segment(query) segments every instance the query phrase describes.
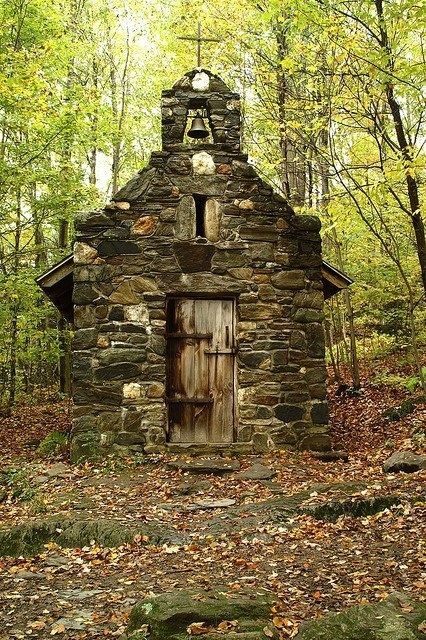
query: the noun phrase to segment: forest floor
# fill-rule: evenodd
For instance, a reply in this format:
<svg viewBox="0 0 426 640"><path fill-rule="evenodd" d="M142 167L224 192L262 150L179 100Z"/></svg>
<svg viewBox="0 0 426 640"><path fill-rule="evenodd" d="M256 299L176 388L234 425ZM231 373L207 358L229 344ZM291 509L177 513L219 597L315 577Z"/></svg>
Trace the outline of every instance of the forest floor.
<svg viewBox="0 0 426 640"><path fill-rule="evenodd" d="M383 411L399 404L410 395L402 389L367 383L359 396L336 395L336 385L329 386L335 448L349 452L349 461L321 462L307 453L273 452L262 456L239 456L240 472L259 461L277 474L269 480L243 480L237 471L224 476L204 475L191 476L167 465L177 456L152 456L121 460L108 459L103 465L70 466L64 457L48 461L36 457L37 443L52 430L66 431L70 423L65 403L19 407L11 418L0 420L1 455L0 470L9 481L0 508L2 528L54 518L57 535L61 535L61 521L117 522L119 531L140 530L130 541L109 548L89 539L81 548L62 548L52 538L32 557L4 557L0 559L0 638L62 638L88 639L123 636L132 606L146 596L188 587L201 594L215 588L236 597L242 593L271 593L276 602L271 615L281 638L295 637L300 622L356 604L381 601L394 591L403 591L424 599L426 583L425 551L424 482L426 472L383 474L382 464L395 450L421 451L426 414L424 403L398 422L386 419ZM390 496L389 507L364 515L320 519L320 505L362 504ZM163 534L150 539L149 528ZM226 498L229 506L215 506ZM209 509L202 500L214 503Z"/></svg>

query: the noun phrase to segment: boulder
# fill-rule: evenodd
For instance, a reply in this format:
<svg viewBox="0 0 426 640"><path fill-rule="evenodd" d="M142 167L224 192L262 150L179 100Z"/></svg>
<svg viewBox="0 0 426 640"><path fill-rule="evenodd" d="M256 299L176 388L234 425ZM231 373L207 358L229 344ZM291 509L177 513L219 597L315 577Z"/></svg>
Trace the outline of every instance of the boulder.
<svg viewBox="0 0 426 640"><path fill-rule="evenodd" d="M426 469L426 455L421 455L415 454L409 451L399 451L391 455L383 464L383 471L386 473L394 473L403 472L410 473Z"/></svg>
<svg viewBox="0 0 426 640"><path fill-rule="evenodd" d="M265 466L259 463L256 463L244 471L240 472L237 477L241 479L256 480L269 480L277 475L276 471Z"/></svg>
<svg viewBox="0 0 426 640"><path fill-rule="evenodd" d="M421 631L426 615L426 604L414 601L406 595L398 593L392 595L384 602L352 607L342 612L335 614L329 614L320 619L302 624L302 625L294 640L420 640L425 638L425 634Z"/></svg>
<svg viewBox="0 0 426 640"><path fill-rule="evenodd" d="M299 512L312 516L317 519L334 522L341 516L358 517L363 517L383 511L401 502L401 496L391 494L391 495L367 497L352 497L348 499L340 500L333 500L314 505L302 506Z"/></svg>
<svg viewBox="0 0 426 640"><path fill-rule="evenodd" d="M108 547L116 547L127 542L131 542L136 535L146 537L147 544L183 544L188 540L172 530L168 530L162 525L153 525L143 522L135 522L130 526L125 526L119 521L103 519L92 520L86 520L68 517L62 518L56 517L19 524L11 528L0 528L0 556L20 556L31 557L43 551L44 545L51 542L65 548L80 548L91 544L92 539L100 545Z"/></svg>
<svg viewBox="0 0 426 640"><path fill-rule="evenodd" d="M232 473L239 470L240 466L239 462L234 460L217 459L211 458L213 459L201 459L188 461L180 460L171 461L167 464L168 468L185 472L192 474L202 474L223 475L228 473Z"/></svg>
<svg viewBox="0 0 426 640"><path fill-rule="evenodd" d="M50 478L69 478L72 473L72 471L68 465L59 462L50 466L50 467L45 469L45 474Z"/></svg>
<svg viewBox="0 0 426 640"><path fill-rule="evenodd" d="M262 432L255 432L252 437L253 451L258 454L267 453L274 446L272 441L268 433Z"/></svg>
<svg viewBox="0 0 426 640"><path fill-rule="evenodd" d="M203 634L202 638L223 637L213 631L224 621L237 621L237 626L234 638L266 638L263 631L268 624L272 603L270 595L241 595L229 597L222 592L198 593L194 591L183 590L162 594L156 597L147 598L135 606L130 615L128 634L141 628L148 629L150 640L180 639L189 637L187 631L189 625L205 628L208 635ZM233 637L226 633L226 638Z"/></svg>
<svg viewBox="0 0 426 640"><path fill-rule="evenodd" d="M224 499L202 499L198 500L191 505L191 509L207 509L226 508L232 506L236 503L235 499L222 498Z"/></svg>
<svg viewBox="0 0 426 640"><path fill-rule="evenodd" d="M312 451L311 454L314 458L324 462L331 462L341 460L344 462L348 461L349 457L347 452L343 450L334 450L330 451Z"/></svg>
<svg viewBox="0 0 426 640"><path fill-rule="evenodd" d="M206 480L202 480L198 481L185 481L175 486L173 490L173 494L181 496L192 495L206 492L210 489L211 485L210 481Z"/></svg>
<svg viewBox="0 0 426 640"><path fill-rule="evenodd" d="M103 457L105 448L101 445L100 434L96 432L88 431L87 432L77 433L74 435L71 441L70 454L70 459L72 463L80 463L89 460L97 460Z"/></svg>

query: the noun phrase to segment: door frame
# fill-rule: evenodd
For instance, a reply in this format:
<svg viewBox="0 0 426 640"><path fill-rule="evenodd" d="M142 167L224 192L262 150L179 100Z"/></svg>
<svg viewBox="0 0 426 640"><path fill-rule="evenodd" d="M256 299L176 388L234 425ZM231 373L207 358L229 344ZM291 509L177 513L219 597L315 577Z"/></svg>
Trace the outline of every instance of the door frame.
<svg viewBox="0 0 426 640"><path fill-rule="evenodd" d="M233 329L234 347L237 354L238 348L236 333L238 301L238 296L234 294L220 293L213 294L201 293L172 293L166 295L165 307L166 325L165 329L166 345L166 378L165 383L166 397L169 397L170 372L170 359L168 353L168 341L167 336L170 308L170 302L173 300L231 300L233 303ZM233 439L231 444L237 442L237 437L239 420L238 407L238 379L237 374L238 370L236 353L233 360L233 424L232 435ZM166 441L170 443L170 431L169 404L167 403L166 412L167 418ZM223 443L205 443L208 445L219 445L223 446ZM195 446L200 443L194 443Z"/></svg>

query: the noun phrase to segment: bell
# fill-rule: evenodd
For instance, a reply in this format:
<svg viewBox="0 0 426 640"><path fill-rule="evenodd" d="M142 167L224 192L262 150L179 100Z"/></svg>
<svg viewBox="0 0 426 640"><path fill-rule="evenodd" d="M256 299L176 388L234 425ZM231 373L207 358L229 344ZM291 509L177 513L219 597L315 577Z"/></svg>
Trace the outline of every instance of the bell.
<svg viewBox="0 0 426 640"><path fill-rule="evenodd" d="M192 124L190 129L188 130L187 135L192 138L199 139L205 138L209 136L209 132L206 128L202 117L200 113L197 113L196 117L193 118Z"/></svg>

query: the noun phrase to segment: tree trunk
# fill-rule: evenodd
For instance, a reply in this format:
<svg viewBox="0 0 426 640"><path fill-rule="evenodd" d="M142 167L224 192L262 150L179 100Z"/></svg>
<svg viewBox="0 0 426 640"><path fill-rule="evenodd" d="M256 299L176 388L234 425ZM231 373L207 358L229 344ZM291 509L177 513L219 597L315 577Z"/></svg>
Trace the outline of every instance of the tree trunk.
<svg viewBox="0 0 426 640"><path fill-rule="evenodd" d="M68 336L68 324L65 319L61 316L57 323L60 352L59 359L59 374L60 392L69 396L71 392L71 351ZM58 245L61 250L66 250L68 243L68 238L69 224L67 220L61 219L59 224Z"/></svg>
<svg viewBox="0 0 426 640"><path fill-rule="evenodd" d="M360 378L354 320L354 313L349 290L346 288L342 291L349 328L350 354L350 364L353 386L356 390L360 388ZM330 197L329 165L323 158L319 163L319 168L321 179L321 197L322 195L321 207L325 214L329 217L328 209ZM331 228L331 233L336 254L339 270L344 271L344 264L340 241L337 235L336 227L332 223ZM323 130L321 134L321 144L324 149L328 149L328 131ZM326 157L327 153L321 156Z"/></svg>
<svg viewBox="0 0 426 640"><path fill-rule="evenodd" d="M18 328L19 300L16 300L12 306L12 311L10 327L10 349L8 397L6 407L6 415L10 415L16 398L17 374L18 342ZM13 272L14 277L18 275L20 261L19 257L21 238L21 221L22 217L21 198L21 189L18 187L16 195L16 219L14 239Z"/></svg>
<svg viewBox="0 0 426 640"><path fill-rule="evenodd" d="M13 307L11 323L10 352L9 375L8 396L6 408L6 416L10 416L13 407L15 402L16 396L17 363L17 348L18 326L18 306L16 303Z"/></svg>
<svg viewBox="0 0 426 640"><path fill-rule="evenodd" d="M97 163L97 151L98 143L97 145L98 131L98 109L97 105L91 118L91 124L92 146L89 152L88 158L89 168L89 183L96 186L97 179L96 175ZM94 59L92 62L92 79L93 87L97 93L98 87L98 78L99 70L97 61Z"/></svg>
<svg viewBox="0 0 426 640"><path fill-rule="evenodd" d="M340 371L338 365L334 356L333 346L333 342L330 327L330 323L328 320L324 320L324 328L326 345L329 351L331 364L333 369L334 375L334 381L341 385L341 378Z"/></svg>
<svg viewBox="0 0 426 640"><path fill-rule="evenodd" d="M405 131L400 107L395 95L393 83L389 79L386 83L386 97L390 110L395 133L400 153L405 165L405 179L410 211L410 218L416 241L416 248L420 269L423 286L426 293L426 242L424 222L421 215L418 180L410 172L413 166L414 156L408 135ZM383 8L383 0L374 0L380 31L380 45L386 56L386 68L393 73L393 54L388 35Z"/></svg>
<svg viewBox="0 0 426 640"><path fill-rule="evenodd" d="M118 189L121 164L121 159L123 147L123 131L127 110L127 101L129 86L128 72L130 59L130 35L127 30L126 47L126 53L119 86L116 71L116 63L111 39L108 36L108 43L110 62L110 75L111 108L115 125L116 125L116 132L112 150L112 179L111 181L112 195L114 195Z"/></svg>
<svg viewBox="0 0 426 640"><path fill-rule="evenodd" d="M281 178L282 190L289 201L292 205L301 206L305 203L306 182L305 159L305 153L300 153L296 147L293 138L290 134L288 129L287 120L289 93L289 83L282 69L282 63L287 53L287 44L286 35L281 25L275 28L279 56L277 67L277 92L279 119L279 126L280 144L282 163Z"/></svg>

